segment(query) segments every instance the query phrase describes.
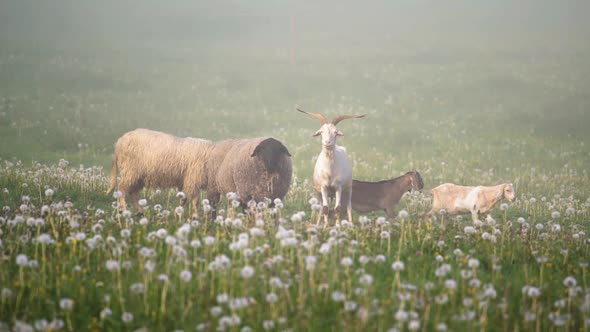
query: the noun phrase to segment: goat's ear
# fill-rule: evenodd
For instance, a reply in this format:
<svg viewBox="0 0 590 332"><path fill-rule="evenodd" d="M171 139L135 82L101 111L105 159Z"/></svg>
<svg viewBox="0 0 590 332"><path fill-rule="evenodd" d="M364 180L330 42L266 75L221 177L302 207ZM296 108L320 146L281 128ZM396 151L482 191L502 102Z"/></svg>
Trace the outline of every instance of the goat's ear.
<svg viewBox="0 0 590 332"><path fill-rule="evenodd" d="M313 137L319 136L321 134L321 130L319 130L315 132L312 136Z"/></svg>
<svg viewBox="0 0 590 332"><path fill-rule="evenodd" d="M339 130L337 130L336 133L337 136L344 136L343 132L342 132Z"/></svg>

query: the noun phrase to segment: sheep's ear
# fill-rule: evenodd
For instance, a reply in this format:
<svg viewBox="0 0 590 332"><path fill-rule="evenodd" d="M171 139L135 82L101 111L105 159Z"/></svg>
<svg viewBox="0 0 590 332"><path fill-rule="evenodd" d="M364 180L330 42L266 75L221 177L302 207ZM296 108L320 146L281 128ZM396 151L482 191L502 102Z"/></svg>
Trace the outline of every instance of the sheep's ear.
<svg viewBox="0 0 590 332"><path fill-rule="evenodd" d="M342 132L339 130L337 130L336 133L337 136L344 136L343 132Z"/></svg>
<svg viewBox="0 0 590 332"><path fill-rule="evenodd" d="M319 130L315 132L312 136L313 137L319 136L321 134L321 130Z"/></svg>

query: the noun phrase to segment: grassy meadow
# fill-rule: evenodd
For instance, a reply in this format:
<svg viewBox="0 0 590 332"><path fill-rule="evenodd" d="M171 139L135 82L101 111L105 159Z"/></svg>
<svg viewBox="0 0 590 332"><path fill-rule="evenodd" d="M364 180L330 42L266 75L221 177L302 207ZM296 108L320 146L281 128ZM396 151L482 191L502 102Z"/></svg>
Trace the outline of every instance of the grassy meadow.
<svg viewBox="0 0 590 332"><path fill-rule="evenodd" d="M316 30L313 13L300 23L287 15L284 28L271 29L281 18L273 17L258 30L232 16L225 31L198 37L173 30L133 30L114 24L94 31L79 20L45 30L39 16L33 31L20 38L4 28L0 35L0 311L0 331L434 331L590 331L590 227L590 129L590 47L572 36L564 40L558 32L530 34L521 31L453 29L420 28L414 38L399 32L376 34ZM292 155L294 174L291 190L279 205L260 202L246 214L230 198L222 201L218 218L192 220L189 205L181 206L175 189L145 190L141 194L146 211L141 217L128 210L118 214L115 197L105 194L114 142L124 132L140 127L213 140L271 135L284 143ZM342 121L338 126L346 135L337 142L347 148L355 179L376 180L397 177L410 170L420 171L426 189L403 196L395 219L386 220L384 212L375 212L325 227L316 227L311 172L322 145L312 136L320 122L295 111L295 107L332 116L339 114L368 114L365 118ZM512 203L497 206L476 225L468 217L441 215L428 224L421 221L429 206L428 189L446 182L468 185L514 182L517 199ZM14 20L8 25L15 30L31 22ZM7 8L21 14L30 12L16 5ZM120 23L127 7L112 19ZM69 4L84 13L86 6Z"/></svg>

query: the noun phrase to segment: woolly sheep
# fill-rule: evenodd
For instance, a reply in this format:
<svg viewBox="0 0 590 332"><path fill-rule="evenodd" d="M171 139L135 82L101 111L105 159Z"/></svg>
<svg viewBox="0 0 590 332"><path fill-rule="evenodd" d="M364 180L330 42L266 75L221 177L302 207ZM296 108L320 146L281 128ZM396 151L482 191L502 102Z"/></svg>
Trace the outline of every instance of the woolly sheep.
<svg viewBox="0 0 590 332"><path fill-rule="evenodd" d="M138 201L138 193L143 187L154 188L168 188L175 187L184 192L192 200L193 216L198 218L198 202L201 190L206 189L207 181L205 165L213 145L212 141L188 137L181 138L161 132L145 129L137 129L126 133L117 140L112 163L110 185L106 193L111 194L117 186L117 169L119 169L121 176L118 188L122 195L119 199L122 209L128 209L125 198L128 194L138 213L142 213Z"/></svg>
<svg viewBox="0 0 590 332"><path fill-rule="evenodd" d="M292 162L290 153L281 142L271 137L260 137L256 138L227 140L216 143L209 156L210 157L207 164L209 180L207 190L207 196L212 206L216 206L220 199L220 195L230 192L236 192L243 207L250 200L261 201L265 198L275 199L276 198L283 199L289 189L292 176Z"/></svg>

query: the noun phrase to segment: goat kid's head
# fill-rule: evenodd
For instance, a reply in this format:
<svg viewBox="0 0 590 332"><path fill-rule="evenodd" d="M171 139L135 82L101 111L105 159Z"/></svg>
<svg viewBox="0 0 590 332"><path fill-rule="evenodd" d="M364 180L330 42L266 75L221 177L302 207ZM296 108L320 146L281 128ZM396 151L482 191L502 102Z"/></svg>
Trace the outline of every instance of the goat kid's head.
<svg viewBox="0 0 590 332"><path fill-rule="evenodd" d="M505 183L503 187L503 196L511 202L515 200L515 191L514 187L512 183Z"/></svg>
<svg viewBox="0 0 590 332"><path fill-rule="evenodd" d="M321 135L322 139L322 143L323 147L330 149L334 148L336 144L336 137L344 135L336 126L340 121L351 118L361 118L366 115L339 115L333 118L331 122L328 122L326 117L323 115L318 113L308 112L298 109L296 110L306 114L313 116L321 121L322 125L319 130L314 133L314 137Z"/></svg>

